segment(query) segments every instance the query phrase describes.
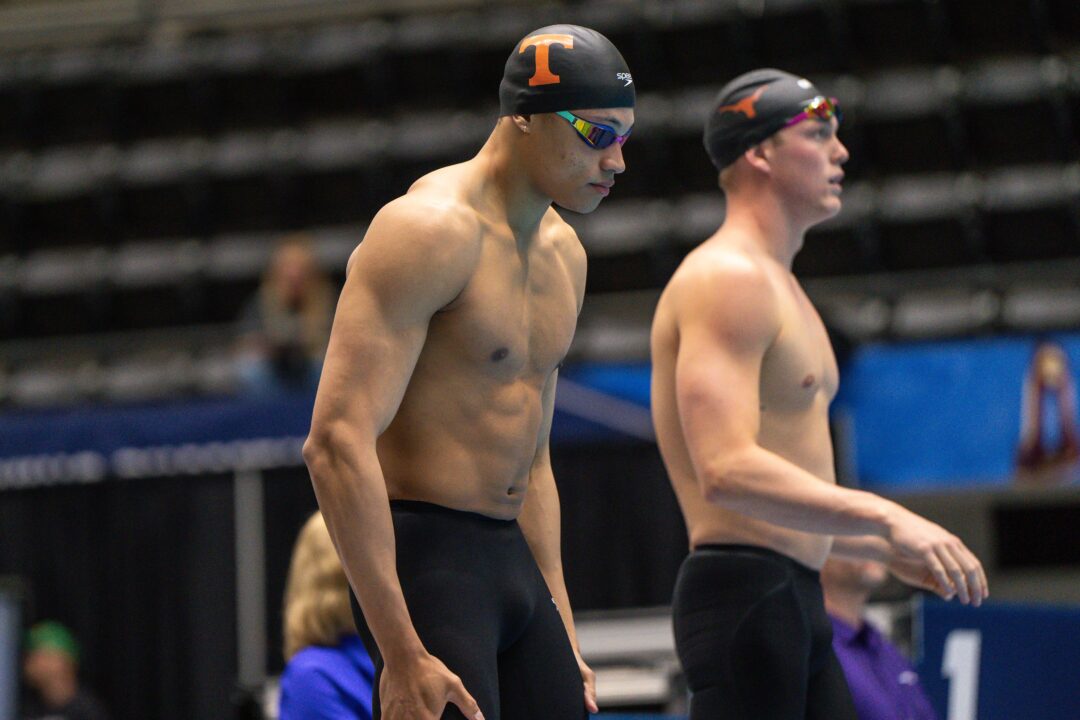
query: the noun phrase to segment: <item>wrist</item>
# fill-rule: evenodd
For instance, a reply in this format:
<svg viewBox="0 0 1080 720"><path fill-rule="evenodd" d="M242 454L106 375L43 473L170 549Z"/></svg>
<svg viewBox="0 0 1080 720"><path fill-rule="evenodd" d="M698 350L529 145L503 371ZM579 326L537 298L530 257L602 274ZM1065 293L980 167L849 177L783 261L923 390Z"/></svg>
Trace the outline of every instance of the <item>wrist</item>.
<svg viewBox="0 0 1080 720"><path fill-rule="evenodd" d="M876 524L879 526L878 534L891 544L897 525L904 510L901 506L893 502L879 497L880 503Z"/></svg>
<svg viewBox="0 0 1080 720"><path fill-rule="evenodd" d="M392 643L385 646L380 645L379 650L385 666L404 666L414 663L428 654L418 636L413 631L404 639L398 638Z"/></svg>

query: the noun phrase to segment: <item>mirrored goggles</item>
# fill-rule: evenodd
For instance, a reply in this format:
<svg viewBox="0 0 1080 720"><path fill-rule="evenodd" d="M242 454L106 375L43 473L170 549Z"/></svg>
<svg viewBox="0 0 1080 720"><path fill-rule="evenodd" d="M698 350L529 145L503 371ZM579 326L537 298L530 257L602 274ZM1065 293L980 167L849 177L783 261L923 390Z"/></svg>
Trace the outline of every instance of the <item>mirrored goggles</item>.
<svg viewBox="0 0 1080 720"><path fill-rule="evenodd" d="M790 119L785 123L784 127L789 127L809 119L815 119L827 121L833 117L837 119L838 123L842 121L842 113L835 98L818 96L809 101L801 112Z"/></svg>
<svg viewBox="0 0 1080 720"><path fill-rule="evenodd" d="M585 143L596 149L605 149L615 142L623 146L633 129L622 135L618 135L613 128L606 125L590 122L574 115L567 111L559 111L554 113L568 121Z"/></svg>

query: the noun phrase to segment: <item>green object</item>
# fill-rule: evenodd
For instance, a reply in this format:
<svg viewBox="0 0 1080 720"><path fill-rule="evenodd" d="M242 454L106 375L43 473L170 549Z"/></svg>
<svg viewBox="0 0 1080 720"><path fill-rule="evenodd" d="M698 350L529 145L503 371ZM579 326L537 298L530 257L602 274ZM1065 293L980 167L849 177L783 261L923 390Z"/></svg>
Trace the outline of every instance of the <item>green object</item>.
<svg viewBox="0 0 1080 720"><path fill-rule="evenodd" d="M28 632L26 642L27 653L39 650L52 650L65 653L75 661L79 660L79 646L71 632L61 623L54 621L43 621L33 626Z"/></svg>

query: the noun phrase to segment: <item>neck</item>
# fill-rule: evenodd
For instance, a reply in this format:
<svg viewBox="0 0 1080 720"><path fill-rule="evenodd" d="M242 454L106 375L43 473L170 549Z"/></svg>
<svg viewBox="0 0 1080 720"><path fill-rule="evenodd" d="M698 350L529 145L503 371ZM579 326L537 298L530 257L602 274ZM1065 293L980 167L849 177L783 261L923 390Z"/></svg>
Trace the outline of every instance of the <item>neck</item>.
<svg viewBox="0 0 1080 720"><path fill-rule="evenodd" d="M790 271L795 256L802 248L807 227L793 218L778 198L766 189L760 188L749 192L729 192L724 227L735 231L741 236L749 238L762 250Z"/></svg>
<svg viewBox="0 0 1080 720"><path fill-rule="evenodd" d="M481 176L476 204L479 211L495 220L507 224L517 238L531 238L553 201L534 186L527 170L527 164L516 147L514 134L519 130L506 120L500 120L492 134L473 160L480 169Z"/></svg>
<svg viewBox="0 0 1080 720"><path fill-rule="evenodd" d="M832 615L842 620L849 625L857 629L863 627L863 614L867 598L866 594L856 591L831 589L825 598L826 609Z"/></svg>

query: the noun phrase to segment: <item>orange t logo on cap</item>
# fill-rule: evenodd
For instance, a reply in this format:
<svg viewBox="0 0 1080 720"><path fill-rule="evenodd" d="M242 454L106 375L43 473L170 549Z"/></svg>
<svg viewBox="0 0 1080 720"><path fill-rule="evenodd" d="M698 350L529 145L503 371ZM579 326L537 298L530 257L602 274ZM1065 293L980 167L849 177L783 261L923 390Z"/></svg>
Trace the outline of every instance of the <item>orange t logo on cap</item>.
<svg viewBox="0 0 1080 720"><path fill-rule="evenodd" d="M734 104L718 107L716 110L717 114L726 112L735 113L737 112L742 113L749 119L753 119L756 115L756 104L767 86L763 85L751 95L743 98Z"/></svg>
<svg viewBox="0 0 1080 720"><path fill-rule="evenodd" d="M531 86L561 83L560 77L551 72L549 65L550 46L555 43L569 50L573 48L573 36L566 34L542 34L529 37L522 41L519 53L524 53L528 47L535 46L535 63L536 69L534 74L528 81Z"/></svg>

